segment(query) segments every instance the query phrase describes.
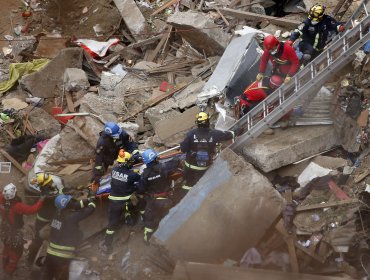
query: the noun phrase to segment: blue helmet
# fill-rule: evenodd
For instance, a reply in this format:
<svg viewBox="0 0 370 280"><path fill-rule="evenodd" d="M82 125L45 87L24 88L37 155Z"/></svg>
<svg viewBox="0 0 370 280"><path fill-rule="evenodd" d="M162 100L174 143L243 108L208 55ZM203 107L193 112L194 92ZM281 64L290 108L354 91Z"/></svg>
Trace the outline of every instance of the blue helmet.
<svg viewBox="0 0 370 280"><path fill-rule="evenodd" d="M105 125L104 130L106 134L112 137L117 137L122 133L122 129L114 122L107 122Z"/></svg>
<svg viewBox="0 0 370 280"><path fill-rule="evenodd" d="M55 199L55 206L60 210L62 210L67 207L68 204L72 198L72 196L70 195L59 194Z"/></svg>
<svg viewBox="0 0 370 280"><path fill-rule="evenodd" d="M158 156L158 153L152 149L149 149L145 150L142 154L143 161L145 164L149 164L155 160Z"/></svg>

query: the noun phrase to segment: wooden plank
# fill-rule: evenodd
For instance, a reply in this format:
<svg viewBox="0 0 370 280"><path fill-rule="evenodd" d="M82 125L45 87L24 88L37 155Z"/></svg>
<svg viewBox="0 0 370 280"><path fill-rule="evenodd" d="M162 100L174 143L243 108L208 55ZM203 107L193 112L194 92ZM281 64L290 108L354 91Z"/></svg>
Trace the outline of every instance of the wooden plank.
<svg viewBox="0 0 370 280"><path fill-rule="evenodd" d="M46 162L50 165L56 165L69 164L82 163L86 163L88 162L93 158L89 157L84 157L82 158L73 159L58 161Z"/></svg>
<svg viewBox="0 0 370 280"><path fill-rule="evenodd" d="M312 210L317 209L323 208L334 207L339 206L352 204L359 203L359 200L357 199L346 199L348 200L344 200L338 201L330 202L319 204L315 204L303 206L298 206L296 209L297 212L304 211Z"/></svg>
<svg viewBox="0 0 370 280"><path fill-rule="evenodd" d="M370 169L366 169L368 170L364 170L354 178L354 182L357 183L358 183L368 176L369 174L370 176Z"/></svg>
<svg viewBox="0 0 370 280"><path fill-rule="evenodd" d="M75 112L75 107L73 102L72 93L68 92L65 93L67 103L67 107L70 113L71 111L71 113Z"/></svg>
<svg viewBox="0 0 370 280"><path fill-rule="evenodd" d="M28 175L28 171L23 168L18 162L17 160L16 160L9 154L4 150L2 149L0 149L0 153L7 159L12 162L13 165L20 171L25 175Z"/></svg>
<svg viewBox="0 0 370 280"><path fill-rule="evenodd" d="M335 182L331 180L328 184L331 191L335 194L337 198L341 200L346 200L351 198L343 191L343 190L339 188Z"/></svg>
<svg viewBox="0 0 370 280"><path fill-rule="evenodd" d="M151 17L161 12L172 5L176 4L176 3L180 1L178 0L169 0L168 2L163 5L155 11L150 15Z"/></svg>
<svg viewBox="0 0 370 280"><path fill-rule="evenodd" d="M367 108L363 111L362 111L357 120L357 124L361 127L367 127L368 122L369 112L368 108Z"/></svg>
<svg viewBox="0 0 370 280"><path fill-rule="evenodd" d="M280 26L289 27L297 27L300 23L301 25L301 21L287 19L285 18L279 18L271 16L263 15L250 12L242 11L226 8L221 8L220 10L224 15L228 15L236 17L236 18L249 20L258 21L268 20L269 22Z"/></svg>
<svg viewBox="0 0 370 280"><path fill-rule="evenodd" d="M217 7L216 10L218 14L219 14L227 26L230 26L230 23L228 21Z"/></svg>
<svg viewBox="0 0 370 280"><path fill-rule="evenodd" d="M60 171L57 173L60 175L70 175L72 174L79 169L82 165L83 164L72 164L68 165Z"/></svg>
<svg viewBox="0 0 370 280"><path fill-rule="evenodd" d="M157 45L153 52L149 54L148 59L147 57L147 61L153 62L156 58L158 54L164 45L167 40L167 37L170 36L171 33L169 31L168 36L163 36L160 41Z"/></svg>

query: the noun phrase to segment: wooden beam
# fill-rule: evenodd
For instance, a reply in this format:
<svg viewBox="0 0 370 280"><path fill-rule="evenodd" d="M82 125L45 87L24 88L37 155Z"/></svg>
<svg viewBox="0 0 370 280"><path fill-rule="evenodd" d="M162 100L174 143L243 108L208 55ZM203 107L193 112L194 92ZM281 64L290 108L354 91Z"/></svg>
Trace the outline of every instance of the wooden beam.
<svg viewBox="0 0 370 280"><path fill-rule="evenodd" d="M347 199L349 200L345 200L330 202L318 204L314 204L303 206L298 206L296 209L297 212L305 211L323 208L333 207L351 204L359 203L359 200L357 199Z"/></svg>
<svg viewBox="0 0 370 280"><path fill-rule="evenodd" d="M0 153L7 159L12 162L13 165L20 171L25 175L28 175L28 171L23 168L18 162L17 160L16 160L9 154L4 150L2 149L0 149Z"/></svg>
<svg viewBox="0 0 370 280"><path fill-rule="evenodd" d="M287 19L285 18L279 18L271 16L263 15L250 12L241 11L227 8L218 9L225 15L228 15L241 19L251 20L256 21L260 21L267 20L271 23L281 26L288 27L297 27L300 23L301 25L301 21Z"/></svg>
<svg viewBox="0 0 370 280"><path fill-rule="evenodd" d="M147 61L153 62L156 58L158 54L164 45L167 40L168 37L171 33L170 31L167 36L163 36L152 53L150 53L147 59ZM171 30L171 28L166 29L169 30Z"/></svg>
<svg viewBox="0 0 370 280"><path fill-rule="evenodd" d="M230 26L230 23L228 21L217 7L216 9L217 13L221 16L222 20L224 21L227 26Z"/></svg>
<svg viewBox="0 0 370 280"><path fill-rule="evenodd" d="M91 162L89 161L93 158L89 157L82 157L84 158L71 159L67 160L57 161L48 162L49 165L56 165L69 164L82 163Z"/></svg>
<svg viewBox="0 0 370 280"><path fill-rule="evenodd" d="M72 94L70 92L66 92L65 94L67 103L67 107L70 113L71 111L71 113L75 112L75 107L73 101Z"/></svg>
<svg viewBox="0 0 370 280"><path fill-rule="evenodd" d="M171 6L172 5L176 4L176 3L180 1L178 0L169 0L168 2L163 5L155 11L150 15L151 17L161 12L165 9Z"/></svg>

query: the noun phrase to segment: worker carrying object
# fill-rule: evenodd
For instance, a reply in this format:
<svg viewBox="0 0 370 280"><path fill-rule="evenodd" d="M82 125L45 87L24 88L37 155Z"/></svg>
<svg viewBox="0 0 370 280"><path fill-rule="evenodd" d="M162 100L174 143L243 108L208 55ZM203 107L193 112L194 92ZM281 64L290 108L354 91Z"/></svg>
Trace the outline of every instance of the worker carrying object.
<svg viewBox="0 0 370 280"><path fill-rule="evenodd" d="M170 176L177 170L180 164L180 158L175 157L165 162L158 162L158 153L152 149L147 149L142 153L143 161L146 165L146 167L141 175L141 178L139 187L140 191L146 193L146 204L144 218L144 241L148 243L151 236L158 226L160 221L168 212L173 205L172 194L172 180Z"/></svg>
<svg viewBox="0 0 370 280"><path fill-rule="evenodd" d="M63 194L64 184L61 178L46 172L41 172L36 174L36 178L30 182L36 184L40 190L40 194L44 197L44 201L42 207L38 212L36 217L35 226L35 234L29 249L28 259L27 260L29 264L33 263L37 254L37 253L43 242L43 239L40 234L43 228L47 225L49 225L57 210L54 203L55 199L58 195ZM78 209L83 208L89 203L89 199L85 199L79 200L72 199L70 202L70 207L74 209Z"/></svg>
<svg viewBox="0 0 370 280"><path fill-rule="evenodd" d="M108 224L103 242L101 243L100 248L102 252L107 254L111 253L114 234L121 224L122 216L124 217L126 224L130 225L134 224L133 212L137 210L144 210L145 206L143 201L139 200L137 205L135 206L132 201L133 197L133 193L137 191L138 184L140 179L140 175L132 170L132 158L131 154L121 149L117 158L117 165L112 169L111 178L111 189L109 197Z"/></svg>
<svg viewBox="0 0 370 280"><path fill-rule="evenodd" d="M42 205L43 198L41 198L33 205L28 205L23 203L20 197L16 195L17 190L14 184L10 183L3 188L2 194L0 194L0 212L2 220L1 225L0 236L3 243L2 261L4 271L10 278L16 269L19 260L23 253L24 240L23 237L22 228L24 224L23 215L31 215L36 213Z"/></svg>
<svg viewBox="0 0 370 280"><path fill-rule="evenodd" d="M79 222L85 219L93 213L96 207L95 202L93 198L89 199L88 206L77 210L71 205L72 195L59 194L55 199L55 206L57 210L51 222L51 230L49 242L47 250L47 255L45 261L45 266L40 279L44 280L57 279L68 279L69 271L69 265L72 258L74 259L76 247L82 240L83 235L79 228Z"/></svg>
<svg viewBox="0 0 370 280"><path fill-rule="evenodd" d="M346 28L340 23L339 23L333 18L325 14L326 7L322 5L316 4L309 9L308 18L301 24L298 27L291 35L289 40L285 43L292 45L294 41L301 37L302 41L298 45L299 51L303 53L303 56L301 60L302 65L306 65L319 54L320 54L326 45L329 37L331 33L338 34L338 32L343 32Z"/></svg>
<svg viewBox="0 0 370 280"><path fill-rule="evenodd" d="M262 80L267 67L268 61L271 61L272 65L272 71L271 75L278 75L284 78L284 82L286 83L290 81L291 77L295 75L299 69L300 63L296 53L294 49L291 45L281 42L273 35L269 35L264 38L263 46L264 44L264 51L261 60L259 68L259 73L256 78L257 82L258 81Z"/></svg>
<svg viewBox="0 0 370 280"><path fill-rule="evenodd" d="M176 195L178 200L182 198L198 181L213 162L213 159L216 153L216 147L220 142L230 140L234 138L234 132L230 131L223 131L209 128L210 122L208 114L204 112L196 113L196 122L197 128L189 131L180 146L181 152L186 153L186 157L184 171L184 177L185 183Z"/></svg>
<svg viewBox="0 0 370 280"><path fill-rule="evenodd" d="M246 88L241 96L239 96L236 106L239 106L239 118L247 113L270 94L282 85L283 80L279 75L274 75L270 77L264 77L261 81L256 81Z"/></svg>
<svg viewBox="0 0 370 280"><path fill-rule="evenodd" d="M99 187L99 183L100 179L105 173L110 165L112 165L114 162L120 149L123 149L131 154L136 163L142 160L139 152L137 148L137 145L129 135L129 134L120 128L117 123L111 122L107 122L104 127L104 131L100 132L100 136L97 143L96 149L95 166L93 170L93 180L94 184L93 188L94 192Z"/></svg>

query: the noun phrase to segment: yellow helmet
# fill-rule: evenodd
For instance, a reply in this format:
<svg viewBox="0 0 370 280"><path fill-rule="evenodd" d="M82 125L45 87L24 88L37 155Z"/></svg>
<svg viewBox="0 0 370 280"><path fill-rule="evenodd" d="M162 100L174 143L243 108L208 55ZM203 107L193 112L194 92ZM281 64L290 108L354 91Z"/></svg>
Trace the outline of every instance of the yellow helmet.
<svg viewBox="0 0 370 280"><path fill-rule="evenodd" d="M325 13L326 7L322 5L316 3L316 4L311 7L308 16L308 18L312 20L313 21L317 21L317 22L321 21Z"/></svg>
<svg viewBox="0 0 370 280"><path fill-rule="evenodd" d="M40 172L42 173L37 173L36 176L36 180L38 185L44 186L50 182L52 181L52 175L49 174L44 172Z"/></svg>
<svg viewBox="0 0 370 280"><path fill-rule="evenodd" d="M199 126L209 125L209 118L208 114L204 112L201 112L196 115L196 124Z"/></svg>
<svg viewBox="0 0 370 280"><path fill-rule="evenodd" d="M122 149L120 149L117 159L117 162L121 163L125 163L129 161L131 158L131 154L127 152Z"/></svg>

